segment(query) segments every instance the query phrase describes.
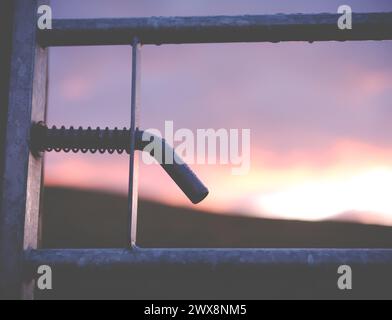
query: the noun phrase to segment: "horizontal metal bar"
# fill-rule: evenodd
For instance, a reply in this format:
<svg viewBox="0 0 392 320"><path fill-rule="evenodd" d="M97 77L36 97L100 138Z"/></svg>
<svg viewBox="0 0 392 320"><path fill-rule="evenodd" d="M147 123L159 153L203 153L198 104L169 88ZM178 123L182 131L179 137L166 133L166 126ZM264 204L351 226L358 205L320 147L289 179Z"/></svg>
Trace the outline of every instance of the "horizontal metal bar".
<svg viewBox="0 0 392 320"><path fill-rule="evenodd" d="M42 299L89 299L93 298L104 299L257 299L340 298L383 299L391 297L392 280L390 276L392 261L392 249L144 249L136 248L131 251L126 249L113 249L73 250L45 249L25 251L26 264L25 277L36 278L40 276L37 272L38 265L46 264L52 267L54 290L40 291ZM338 290L337 283L340 274L336 272L341 264L348 264L352 269L354 285L350 292Z"/></svg>
<svg viewBox="0 0 392 320"><path fill-rule="evenodd" d="M352 19L353 25L351 30L340 30L337 25L339 14L286 14L264 15L224 16L189 17L161 17L101 19L53 19L52 29L39 30L39 40L42 45L51 46L100 45L113 45L130 44L134 37L138 37L142 44L157 44L207 43L242 42L268 42L291 41L328 41L335 40L339 41L354 40L392 40L392 12L386 13L353 13Z"/></svg>
<svg viewBox="0 0 392 320"><path fill-rule="evenodd" d="M160 266L167 265L203 265L212 267L228 265L276 265L285 264L314 266L329 264L392 264L392 249L145 249L137 248L132 250L124 249L45 249L29 250L25 252L26 263L31 266L35 266L43 264L49 264L58 266L97 267L133 266L154 265Z"/></svg>

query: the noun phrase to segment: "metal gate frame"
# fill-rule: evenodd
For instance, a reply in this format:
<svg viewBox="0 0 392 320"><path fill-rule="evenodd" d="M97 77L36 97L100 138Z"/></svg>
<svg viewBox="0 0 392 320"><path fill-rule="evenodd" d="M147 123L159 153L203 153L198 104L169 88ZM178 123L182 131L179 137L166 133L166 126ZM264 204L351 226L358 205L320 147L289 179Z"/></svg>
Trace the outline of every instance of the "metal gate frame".
<svg viewBox="0 0 392 320"><path fill-rule="evenodd" d="M10 65L9 90L1 95L1 113L7 125L1 130L4 137L1 146L1 166L0 265L0 293L3 298L34 298L34 278L38 265L47 264L57 267L74 267L78 269L102 269L114 267L123 267L132 271L136 278L145 266L158 274L163 267L179 271L197 278L199 272L203 271L205 290L211 289L211 280L222 272L227 275L227 281L236 276L238 271L260 270L280 266L299 267L305 270L329 266L335 271L337 265L350 264L366 268L379 267L385 272L392 271L392 249L145 249L134 247L119 249L39 249L39 238L40 201L42 186L42 158L33 156L30 151L30 130L32 122L45 121L47 98L48 48L54 46L107 45L133 45L134 59L141 46L133 39L139 39L141 45L153 45L191 43L256 42L304 41L392 40L392 13L371 13L353 14L353 30L341 30L337 28L338 14L289 14L246 16L188 17L164 17L109 19L62 19L53 21L53 30L37 30L37 6L49 2L38 0L5 1L14 6L7 11L13 19L12 39L1 38L2 45L10 50L10 62L4 57L3 66ZM132 228L136 228L136 209L137 189L136 170L130 153L130 197L133 209L130 208ZM134 64L132 80L134 93L132 103L135 112L137 102L135 95L139 86ZM133 116L131 130L137 129L136 120ZM306 272L299 275L306 281ZM391 294L392 290L387 290L385 294ZM216 293L225 291L216 289Z"/></svg>

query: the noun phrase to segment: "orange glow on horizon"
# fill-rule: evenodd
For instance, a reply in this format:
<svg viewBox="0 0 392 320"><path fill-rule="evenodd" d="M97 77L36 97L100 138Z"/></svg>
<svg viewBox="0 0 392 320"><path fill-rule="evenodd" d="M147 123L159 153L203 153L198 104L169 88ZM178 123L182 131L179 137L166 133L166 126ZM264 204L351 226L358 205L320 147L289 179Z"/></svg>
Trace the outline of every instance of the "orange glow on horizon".
<svg viewBox="0 0 392 320"><path fill-rule="evenodd" d="M353 219L360 222L392 225L392 207L388 190L392 190L392 152L382 148L346 140L340 140L323 154L304 153L298 152L283 156L264 150L252 150L251 173L243 176L231 176L229 167L216 165L212 166L201 166L196 169L210 190L210 195L196 207L191 204L158 165L141 165L139 185L140 196L172 205L177 205L221 213L235 213L262 217L307 220L321 220L335 217L339 219ZM73 187L111 190L126 194L128 171L127 156L116 160L95 162L72 156L48 165L45 181L47 185L63 185Z"/></svg>

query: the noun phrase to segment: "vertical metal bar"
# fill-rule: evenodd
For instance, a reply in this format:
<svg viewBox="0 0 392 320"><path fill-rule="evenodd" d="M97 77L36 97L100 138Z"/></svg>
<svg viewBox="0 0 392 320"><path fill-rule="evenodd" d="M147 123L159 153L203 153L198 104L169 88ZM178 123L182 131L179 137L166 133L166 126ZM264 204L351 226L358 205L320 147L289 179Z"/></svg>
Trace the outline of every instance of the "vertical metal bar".
<svg viewBox="0 0 392 320"><path fill-rule="evenodd" d="M34 0L30 1L20 0L15 0L12 42L11 70L5 143L4 173L1 181L3 190L2 195L0 221L0 292L4 298L32 298L34 287L31 283L23 284L23 250L30 248L37 248L38 244L39 202L41 186L42 159L35 158L30 154L29 145L31 122L44 120L46 107L47 71L47 50L38 46L36 40L37 9L39 4L47 3L46 1Z"/></svg>
<svg viewBox="0 0 392 320"><path fill-rule="evenodd" d="M5 152L5 139L8 109L10 73L12 42L13 13L14 13L13 0L5 0L0 5L0 45L1 49L0 60L0 102L0 181L3 180ZM0 208L1 208L2 188L3 186L0 182Z"/></svg>
<svg viewBox="0 0 392 320"><path fill-rule="evenodd" d="M139 115L140 93L140 84L141 48L140 41L138 38L134 38L132 44L132 60L131 93L131 114L130 133L131 137L130 142L130 151L129 174L128 202L129 222L130 241L131 247L136 246L137 216L138 186L138 156L136 152L136 132L139 127Z"/></svg>

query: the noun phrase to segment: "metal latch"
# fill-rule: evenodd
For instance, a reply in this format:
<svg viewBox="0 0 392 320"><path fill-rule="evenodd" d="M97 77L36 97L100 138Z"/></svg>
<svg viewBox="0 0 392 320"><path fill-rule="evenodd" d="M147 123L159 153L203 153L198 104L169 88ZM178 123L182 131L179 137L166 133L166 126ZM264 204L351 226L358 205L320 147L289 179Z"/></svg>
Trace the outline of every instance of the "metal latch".
<svg viewBox="0 0 392 320"><path fill-rule="evenodd" d="M93 129L89 126L86 130L81 127L77 129L71 127L67 129L63 126L60 129L55 126L49 128L42 122L32 124L31 141L30 146L32 153L36 155L43 151L68 152L79 152L103 153L107 152L111 154L115 152L120 154L124 152L130 154L131 138L130 129L125 128L121 129L115 128L110 130L107 126L104 130L100 128ZM201 181L183 161L169 161L172 163L166 163L165 159L159 162L162 167L190 200L194 204L199 203L208 195L209 191ZM137 129L135 135L135 149L142 151L149 142L142 139L143 131ZM151 137L158 140L162 145L163 155L169 151L172 155L171 159L180 159L173 148L167 144L165 140L156 136ZM155 156L152 150L151 156Z"/></svg>

